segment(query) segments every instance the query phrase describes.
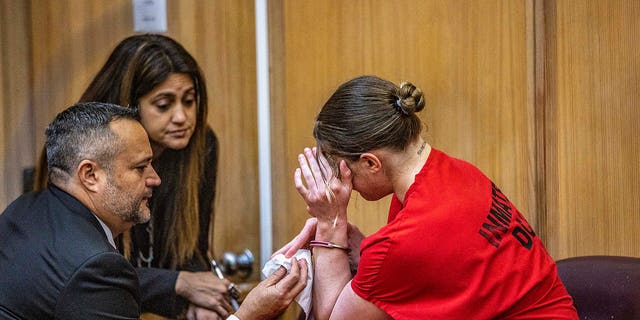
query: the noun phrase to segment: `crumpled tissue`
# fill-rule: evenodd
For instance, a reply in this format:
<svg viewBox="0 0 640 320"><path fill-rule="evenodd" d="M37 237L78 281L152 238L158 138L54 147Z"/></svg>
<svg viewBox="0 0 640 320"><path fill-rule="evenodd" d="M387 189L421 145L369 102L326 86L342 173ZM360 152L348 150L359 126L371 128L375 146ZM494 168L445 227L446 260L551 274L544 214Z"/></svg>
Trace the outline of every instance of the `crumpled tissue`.
<svg viewBox="0 0 640 320"><path fill-rule="evenodd" d="M304 311L306 316L305 319L311 319L311 310L312 288L313 274L311 260L311 254L309 250L303 249L299 249L294 256L299 260L303 259L307 262L308 271L306 287L296 296L295 300ZM287 258L282 254L278 254L268 261L262 269L262 273L264 277L268 277L281 266L285 267L289 272L291 268L291 258Z"/></svg>

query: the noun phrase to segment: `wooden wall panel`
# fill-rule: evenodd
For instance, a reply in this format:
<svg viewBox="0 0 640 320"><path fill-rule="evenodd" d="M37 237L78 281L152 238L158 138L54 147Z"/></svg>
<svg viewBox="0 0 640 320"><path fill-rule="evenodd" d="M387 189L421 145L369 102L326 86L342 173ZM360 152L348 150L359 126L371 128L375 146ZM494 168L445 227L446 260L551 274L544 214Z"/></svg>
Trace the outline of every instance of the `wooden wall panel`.
<svg viewBox="0 0 640 320"><path fill-rule="evenodd" d="M314 117L326 99L340 83L363 74L374 74L398 83L408 79L425 91L428 105L421 117L428 126L427 139L433 146L477 165L496 182L532 223L536 223L535 170L532 85L531 38L525 31L530 30L532 6L530 1L302 1L284 0L270 6L270 26L275 26L277 34L271 34L271 50L278 58L272 58L272 101L274 129L274 156L279 160L274 165L274 176L279 177L274 188L274 245L281 245L297 233L307 216L303 204L293 187L292 176L296 165L296 156L303 148L314 144L311 133ZM372 233L387 221L388 198L378 203L370 203L356 195L351 202L350 219L362 226L365 233Z"/></svg>
<svg viewBox="0 0 640 320"><path fill-rule="evenodd" d="M6 82L4 74L4 64L6 54L2 48L6 48L9 44L7 40L5 40L5 34L7 34L7 26L3 22L9 20L5 17L7 16L6 1L3 0L0 4L0 18L2 22L0 22L0 105L0 124L5 125L5 104L4 100L5 96L5 82ZM0 205L3 209L8 203L7 187L6 185L10 180L6 176L8 171L6 167L7 163L6 157L7 149L6 135L4 131L0 138L0 195L6 195L0 198Z"/></svg>
<svg viewBox="0 0 640 320"><path fill-rule="evenodd" d="M32 131L32 116L30 82L30 36L29 3L21 1L0 0L0 124L3 130L0 136L0 208L4 209L7 205L21 194L23 185L22 172L33 161L34 135Z"/></svg>
<svg viewBox="0 0 640 320"><path fill-rule="evenodd" d="M221 256L224 251L239 252L248 247L255 255L255 270L252 279L259 279L260 244L259 193L257 130L256 70L254 1L250 0L237 1L193 1L192 7L185 1L177 1L173 4L180 5L178 21L183 21L176 32L176 39L190 38L193 44L184 44L196 56L207 78L209 97L209 122L217 133L220 141L221 151L216 208L215 244L217 257ZM192 25L186 22L196 20Z"/></svg>
<svg viewBox="0 0 640 320"><path fill-rule="evenodd" d="M557 172L547 194L557 196L549 205L547 228L551 236L549 244L558 257L598 254L640 256L640 156L640 110L638 106L640 82L640 45L637 40L640 35L640 3L636 1L578 1L559 0L546 2L548 34L547 66L556 76L545 86L550 88L546 106L548 113L556 120L555 132L546 139L552 153L546 164Z"/></svg>
<svg viewBox="0 0 640 320"><path fill-rule="evenodd" d="M167 4L168 35L180 42L198 61L207 79L209 99L209 122L220 138L219 189L216 201L216 222L214 235L215 251L214 256L219 257L224 251L238 252L247 247L259 258L259 219L255 61L254 1L248 0L239 1L231 0L208 1L202 0L169 0ZM76 101L117 43L133 33L132 6L131 0L101 1L67 0L59 1L33 0L31 17L33 58L33 70L36 146L32 151L35 155L44 143L43 130L55 114ZM251 279L260 278L256 271Z"/></svg>
<svg viewBox="0 0 640 320"><path fill-rule="evenodd" d="M34 152L37 156L44 143L44 129L57 113L77 101L92 78L102 65L117 42L132 33L133 25L131 17L132 11L130 1L54 1L32 0L31 26L32 32L31 44L32 48L34 114L35 118L36 148Z"/></svg>

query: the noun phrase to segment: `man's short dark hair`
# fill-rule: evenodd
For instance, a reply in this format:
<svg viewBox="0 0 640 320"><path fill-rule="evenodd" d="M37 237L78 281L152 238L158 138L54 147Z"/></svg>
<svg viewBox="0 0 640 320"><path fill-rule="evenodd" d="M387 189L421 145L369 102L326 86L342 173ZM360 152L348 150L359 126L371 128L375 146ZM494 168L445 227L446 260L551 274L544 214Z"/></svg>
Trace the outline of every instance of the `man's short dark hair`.
<svg viewBox="0 0 640 320"><path fill-rule="evenodd" d="M48 163L49 177L50 182L65 181L70 176L81 161L87 159L95 161L109 170L113 159L121 150L121 144L116 134L110 130L109 123L119 119L126 119L139 120L137 108L126 108L114 104L97 102L82 102L71 106L57 115L55 119L50 123L45 132L46 138L45 146Z"/></svg>

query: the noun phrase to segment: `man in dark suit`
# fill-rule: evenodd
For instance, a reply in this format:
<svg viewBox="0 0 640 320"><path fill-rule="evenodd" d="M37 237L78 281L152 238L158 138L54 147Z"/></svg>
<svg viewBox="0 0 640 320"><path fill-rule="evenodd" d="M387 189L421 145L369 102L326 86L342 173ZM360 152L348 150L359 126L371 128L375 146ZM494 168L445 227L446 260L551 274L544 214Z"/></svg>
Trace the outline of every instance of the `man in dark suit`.
<svg viewBox="0 0 640 320"><path fill-rule="evenodd" d="M135 224L148 221L150 214L147 203L152 194L152 188L160 184L160 179L151 165L152 151L146 132L139 122L136 110L105 103L78 103L57 115L46 131L46 149L49 168L49 187L38 193L25 194L12 203L0 217L0 319L139 319L140 302L139 287L135 268L115 249L114 238ZM289 274L281 270L277 275L266 280L250 293L236 315L244 320L269 318L281 312L305 286L307 273L306 264L295 266Z"/></svg>
<svg viewBox="0 0 640 320"><path fill-rule="evenodd" d="M14 201L0 217L0 317L32 319L87 319L108 318L139 319L139 289L136 271L115 248L113 239L136 223L150 219L147 201L152 193L152 187L160 185L160 179L151 165L152 152L145 130L137 121L136 110L108 104L87 103L73 106L59 114L46 130L46 147L49 164L50 187L37 194L27 194Z"/></svg>

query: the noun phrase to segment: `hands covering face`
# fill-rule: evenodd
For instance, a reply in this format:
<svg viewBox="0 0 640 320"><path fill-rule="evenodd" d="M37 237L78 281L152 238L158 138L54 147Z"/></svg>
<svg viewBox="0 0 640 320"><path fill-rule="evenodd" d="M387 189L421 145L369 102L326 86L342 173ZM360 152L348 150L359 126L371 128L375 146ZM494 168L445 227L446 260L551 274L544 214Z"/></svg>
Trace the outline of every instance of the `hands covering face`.
<svg viewBox="0 0 640 320"><path fill-rule="evenodd" d="M352 189L352 180L351 171L344 160L339 160L339 175L335 175L331 167L323 155L317 153L317 149L304 148L303 154L298 155L299 168L296 169L294 176L295 187L307 205L307 209L310 214L318 219L319 222L329 221L335 225L337 219L346 222L346 210Z"/></svg>

